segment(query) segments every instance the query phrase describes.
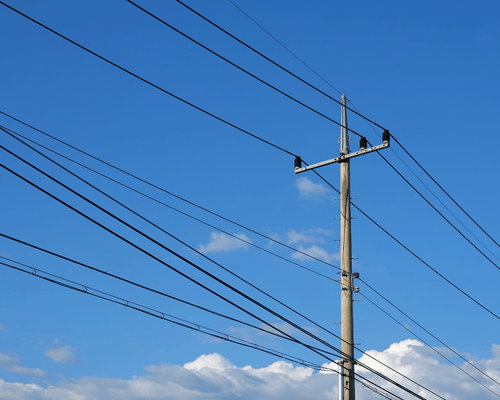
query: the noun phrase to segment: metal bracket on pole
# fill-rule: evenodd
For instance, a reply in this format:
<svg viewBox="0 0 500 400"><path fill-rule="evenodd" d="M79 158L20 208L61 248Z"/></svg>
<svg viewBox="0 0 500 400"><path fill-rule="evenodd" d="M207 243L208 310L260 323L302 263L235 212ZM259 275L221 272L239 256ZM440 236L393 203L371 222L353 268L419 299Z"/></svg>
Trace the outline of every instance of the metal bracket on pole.
<svg viewBox="0 0 500 400"><path fill-rule="evenodd" d="M300 158L297 158L295 164L295 174L297 174L320 167L336 163L342 162L348 159L366 154L384 149L390 146L390 141L384 141L384 143L370 148L366 148L352 153L347 154L328 160L318 163L304 167L300 167Z"/></svg>

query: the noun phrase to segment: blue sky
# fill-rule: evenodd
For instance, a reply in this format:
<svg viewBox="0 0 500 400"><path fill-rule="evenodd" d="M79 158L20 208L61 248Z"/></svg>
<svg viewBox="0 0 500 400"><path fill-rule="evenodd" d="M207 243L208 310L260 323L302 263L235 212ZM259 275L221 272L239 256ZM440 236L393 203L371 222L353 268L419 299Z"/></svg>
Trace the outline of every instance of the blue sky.
<svg viewBox="0 0 500 400"><path fill-rule="evenodd" d="M339 196L313 173L294 175L293 156L246 135L110 65L1 5L0 124L153 198L156 202L57 156L51 157L175 236L328 329L340 335L340 297L338 284L245 243L256 245L336 280L338 269L313 260L106 166L9 118L5 113L168 191L286 245L339 266ZM498 243L500 236L498 225L498 99L500 60L499 6L495 1L373 2L233 1L333 86L329 86L226 0L207 2L193 0L186 4L337 100L345 92L353 107L388 130ZM33 277L2 265L0 284L0 397L30 399L95 399L336 398L337 375L316 372L252 349L244 348ZM214 56L125 1L52 1L6 2L22 12L137 75L235 125L313 163L338 156L340 128ZM453 229L375 153L351 161L353 202L437 271L498 316L499 247L474 225L394 142L381 154L493 262L488 261ZM396 243L357 210L352 209L354 270L368 283L435 336L500 381L499 319L472 302ZM261 324L2 169L1 233L255 325ZM355 340L360 347L448 399L492 398L496 397L439 356L360 295L355 295ZM0 262L19 262L172 315L320 365L329 361L300 347L93 272L5 238L0 238ZM265 61L175 1L142 0L140 5L216 52L330 118L340 122L340 106ZM340 348L340 341L281 307L41 157L2 131L2 145L123 219L136 228ZM307 341L306 337L216 283L177 258L81 200L2 150L2 163L159 258L271 323ZM498 394L500 387L480 374L376 295L360 281L360 292ZM349 112L349 127L377 145L382 131ZM336 163L317 171L335 187L339 188L339 167ZM246 241L239 241L159 203L164 203ZM381 398L358 385L359 399ZM351 150L358 150L358 138L353 135ZM399 390L372 378L397 394Z"/></svg>

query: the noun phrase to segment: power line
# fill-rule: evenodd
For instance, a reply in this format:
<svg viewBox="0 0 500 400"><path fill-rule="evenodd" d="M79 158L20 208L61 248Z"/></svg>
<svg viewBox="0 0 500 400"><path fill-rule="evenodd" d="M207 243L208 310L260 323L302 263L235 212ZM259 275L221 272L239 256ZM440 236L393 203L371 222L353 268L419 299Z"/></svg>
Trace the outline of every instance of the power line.
<svg viewBox="0 0 500 400"><path fill-rule="evenodd" d="M398 324L413 335L418 339L424 344L438 354L455 367L457 368L472 379L489 391L496 396L500 397L499 395L477 379L463 369L425 341L400 322L398 321L383 309L370 299L362 293L360 293L363 297ZM498 384L493 378L486 374L482 371L478 369L481 373ZM471 365L474 365L467 360L465 361ZM449 349L452 349L447 346Z"/></svg>
<svg viewBox="0 0 500 400"><path fill-rule="evenodd" d="M136 193L183 215L203 224L219 231L227 235L283 260L295 265L308 271L330 280L335 281L334 279L302 265L296 262L262 247L231 233L180 210L144 193L125 184L104 174L70 158L33 140L10 129L0 125L0 129L15 138L15 135L24 139L73 163L113 182ZM261 236L291 250L317 261L320 261L329 266L340 270L340 268L330 263L312 256L307 253L264 235L257 233ZM249 228L243 227L247 230L254 232ZM177 196L177 197L189 203L190 202ZM230 221L234 224L238 224L235 221ZM193 203L193 205L198 206Z"/></svg>
<svg viewBox="0 0 500 400"><path fill-rule="evenodd" d="M267 330L252 324L227 315L207 308L180 298L168 294L159 290L154 289L147 286L100 269L59 254L29 243L2 233L0 233L0 236L15 242L37 250L80 266L98 273L126 283L181 303L217 316L246 326L257 330L280 338L286 340L293 341L289 338L281 335L275 332ZM35 276L38 270L46 274L56 276L37 268L28 265L0 255L0 258L23 266L32 269ZM337 356L337 355L326 350L315 347L315 349L330 355ZM0 264L7 265L7 264L0 262Z"/></svg>
<svg viewBox="0 0 500 400"><path fill-rule="evenodd" d="M62 287L69 289L120 305L148 315L180 326L189 329L239 345L261 351L266 353L307 367L319 371L332 371L338 373L336 370L313 363L304 360L254 343L210 328L207 328L202 325L194 323L188 321L131 301L75 282L41 270L30 267L34 272L27 271L6 263L0 262L0 264L15 270L26 273ZM402 398L357 373L355 379L359 381L361 379L370 383L385 392L397 397L398 399L403 400ZM424 398L408 389L403 387L408 392L416 397L425 400ZM41 272L49 276L39 275L37 272ZM338 364L333 359L331 363ZM52 278L60 279L58 281Z"/></svg>
<svg viewBox="0 0 500 400"><path fill-rule="evenodd" d="M261 25L231 0L227 0L249 19L269 36L288 52L306 67L318 77L333 89L340 95L342 95L342 93L312 68L300 58L286 46L280 41Z"/></svg>
<svg viewBox="0 0 500 400"><path fill-rule="evenodd" d="M295 157L296 155L279 146L272 143L244 129L237 126L194 104L172 93L161 87L121 66L98 54L63 35L23 13L1 1L0 4L1 4L38 25L60 37L91 54L98 58L145 83L178 100L213 118L246 134L279 150Z"/></svg>
<svg viewBox="0 0 500 400"><path fill-rule="evenodd" d="M217 213L184 198L129 172L78 148L64 141L18 119L0 110L0 113L56 141L93 159L130 177L186 203L223 220L248 231L265 239L308 257L309 258L334 268L339 269L339 267L325 261L279 241L269 236L263 234L257 231ZM6 130L34 143L79 165L119 184L125 187L128 187L104 175L70 159L10 129L2 126ZM159 202L170 208L171 207L163 203ZM220 229L215 227L215 229Z"/></svg>
<svg viewBox="0 0 500 400"><path fill-rule="evenodd" d="M500 247L499 243L493 239L493 237L489 234L478 224L474 218L469 215L451 195L438 183L422 165L418 162L400 142L395 138L394 139L396 142L403 150L422 170L455 204L471 221L487 235L489 239L490 239L499 247Z"/></svg>
<svg viewBox="0 0 500 400"><path fill-rule="evenodd" d="M99 192L117 203L128 210L154 226L175 239L178 240L177 238L164 230L160 227L148 220L143 217L120 202L105 193L88 182L84 180L72 172L68 170L48 157L34 149L30 146L25 143L8 132L7 133L18 140L25 145L29 147L36 152L65 170L66 171L80 180L86 183ZM228 270L224 267L210 258L206 257L195 249L183 242L179 241L184 245L188 247L192 250L203 256L207 259L213 263L254 288L277 302L325 331L339 338L339 337L331 332L320 325L311 320L300 313L281 302L242 278ZM360 350L363 354L367 354L365 352Z"/></svg>
<svg viewBox="0 0 500 400"><path fill-rule="evenodd" d="M395 137L394 139L396 142L403 150L422 170L459 208L474 224L478 227L499 247L500 247L499 243L495 241L491 235L487 233L485 229L480 226L458 203L429 173L409 152ZM340 94L340 92L297 56L246 13L231 0L227 0L232 4L272 38L303 64L319 77L326 83ZM484 256L500 270L500 267L490 259L467 238L447 219L423 196L397 171L395 171L433 208L472 245ZM499 259L463 224L462 224L479 242L481 244L496 258ZM424 185L456 219L455 216L425 184ZM361 115L354 105L353 107L356 111L349 109L359 115ZM394 167L379 153L379 154L394 170ZM416 177L423 183L418 176ZM414 173L415 177L417 175L410 169ZM369 126L373 129L372 125Z"/></svg>
<svg viewBox="0 0 500 400"><path fill-rule="evenodd" d="M32 272L19 268L7 263L0 262L1 265L17 270L62 286L86 294L94 295L98 293L97 297L105 300L109 300L100 296L106 296L113 299L112 302L130 307L139 311L144 311L148 314L182 326L186 328L190 328L202 333L211 335L208 331L217 333L219 338L230 341L234 343L231 339L240 341L248 344L252 344L256 349L268 349L265 347L226 333L220 332L197 323L190 322L184 319L176 317L168 313L151 308L91 287L88 285L79 283L45 271L39 268L32 267L12 260L10 261L23 266L32 270ZM278 351L270 353L281 358L281 354L288 356L288 360L304 365L305 361L299 358L287 355ZM262 331L279 337L285 339L290 340L290 339L268 331L264 330ZM58 279L67 283L57 282L52 278ZM307 362L308 365L315 365L320 367L318 364ZM49 278L43 276L43 275L51 276ZM169 319L169 318L177 320L175 321ZM77 285L78 287L71 285Z"/></svg>
<svg viewBox="0 0 500 400"><path fill-rule="evenodd" d="M459 229L447 218L422 194L386 159L383 155L378 152L379 156L406 182L429 206L433 209L457 232L470 244L484 257L500 271L500 266L498 265L490 258L477 246Z"/></svg>
<svg viewBox="0 0 500 400"><path fill-rule="evenodd" d="M187 244L141 216L137 213L116 200L91 184L65 168L42 153L41 153L25 143L21 139L17 138L16 139L41 155L80 180L84 182L102 194L116 202L120 205L141 218L145 220L168 235L202 256L224 270L265 295L291 311L305 319L321 329L342 340L339 336L330 331L277 299L226 268L220 264L202 254ZM1 146L0 147L12 155L56 182L88 202L110 215L111 214L79 194L70 189L65 185L51 177L50 176L13 153ZM393 370L395 372L409 380L409 378L397 371ZM412 382L427 390L425 387L413 381ZM356 347L357 350L364 354L366 353ZM383 365L392 370L392 369L383 363L381 363ZM371 358L380 363L379 361L368 355ZM170 251L172 254L177 255ZM305 334L308 331L304 331ZM366 365L365 368L369 368Z"/></svg>
<svg viewBox="0 0 500 400"><path fill-rule="evenodd" d="M226 62L241 71L288 98L331 122L332 122L339 126L343 126L340 123L324 114L311 107L295 98L267 82L223 56L212 50L198 41L181 31L149 11L130 0L126 0L131 4L148 15L181 35ZM357 132L351 129L347 129L362 138L363 136Z"/></svg>
<svg viewBox="0 0 500 400"><path fill-rule="evenodd" d="M410 167L399 155L391 146L391 150L396 156L412 173L420 182L439 202L472 236L495 258L500 262L500 258L495 255L462 221L447 207L444 203L422 180ZM392 134L391 136L394 140L413 160L434 182L475 224L496 244L499 244L470 216L439 184L417 161L400 143ZM381 136L373 127L373 126L367 123L367 124L380 138ZM354 105L353 103L353 107L357 109ZM384 161L388 161L384 159Z"/></svg>
<svg viewBox="0 0 500 400"><path fill-rule="evenodd" d="M145 234L111 213L70 188L20 157L14 154L2 146L0 146L4 150L33 168L47 177L107 214L141 235L182 260L241 296L267 311L273 315L286 322L295 328L330 348L343 354L340 350L276 312L220 279L162 244L151 237ZM278 328L266 322L260 318L204 285L173 267L127 239L101 224L92 218L63 201L4 165L0 163L0 166L49 196L110 233L159 262L201 287L268 326L289 337L295 342L326 358L331 361L328 357L304 343L294 338ZM435 393L370 356L371 358L389 368L400 375L434 394ZM317 326L337 337L337 336L301 314L300 315ZM401 385L389 378L385 377L390 382L408 392L408 390ZM380 373L365 365L363 367L382 377Z"/></svg>
<svg viewBox="0 0 500 400"><path fill-rule="evenodd" d="M254 230L248 228L240 224L187 200L145 180L130 173L73 146L51 135L16 118L0 110L0 113L38 132L100 162L123 173L157 189L175 197L222 219L226 221L248 230L262 237L265 237L274 242L279 243L275 239L269 238ZM435 269L395 237L355 204L351 202L353 206L387 235L413 256L461 293L492 315L500 320L499 316L468 294ZM312 171L326 184L336 192L340 192L327 180L315 170ZM328 264L320 259L315 260Z"/></svg>
<svg viewBox="0 0 500 400"><path fill-rule="evenodd" d="M393 235L390 233L366 213L360 208L355 204L351 202L352 206L354 207L361 213L369 220L373 223L387 235L422 263L443 279L449 284L464 295L486 311L492 315L496 318L500 320L500 316L495 313L478 301L464 291L425 261L408 247L405 245ZM335 191L338 193L340 192L332 185L322 176L315 170L312 171L324 182Z"/></svg>
<svg viewBox="0 0 500 400"><path fill-rule="evenodd" d="M340 105L341 105L341 102L298 76L289 70L285 68L265 55L232 34L215 23L180 0L175 0L180 4L213 26L229 36L247 48L265 59L270 62L277 67L300 81L308 86L318 92ZM384 127L364 116L355 110L348 107L346 108L367 121L376 126L382 129L386 129ZM131 0L125 0L127 1L131 3ZM351 129L345 128L349 130Z"/></svg>
<svg viewBox="0 0 500 400"><path fill-rule="evenodd" d="M500 383L493 378L489 375L484 372L475 365L430 332L389 300L363 280L364 279L359 278L359 280L365 284L369 288L398 311L424 331L448 349L482 374L491 380L498 385L500 385ZM414 333L408 329L405 325L398 321L379 306L367 297L367 296L360 292L361 295L387 315L396 322L411 333L425 344L425 342ZM441 356L451 363L455 365L455 364L443 355L438 352ZM470 376L467 372L463 371L460 367L456 366L465 373ZM428 345L430 347L437 352L432 346ZM493 393L499 397L499 395L493 392ZM476 379L471 376L471 378Z"/></svg>
<svg viewBox="0 0 500 400"><path fill-rule="evenodd" d="M7 239L56 257L94 271L143 289L191 306L213 314L242 324L261 331L278 337L286 340L293 341L292 339L264 329L237 319L211 310L186 301L157 290L150 288L146 286L105 271L62 255L2 233L0 233L0 236ZM370 358L403 377L409 380L413 383L434 394L436 394L425 387L376 359L372 356L357 348L357 350L361 352ZM17 262L6 257L0 256L0 258L8 260L24 266L31 269L41 271L40 269L32 267L22 263ZM327 351L310 345L311 348L330 355L337 355ZM377 371L358 361L357 364L377 374ZM341 352L340 350L336 349L336 351ZM0 264L5 264L0 261Z"/></svg>

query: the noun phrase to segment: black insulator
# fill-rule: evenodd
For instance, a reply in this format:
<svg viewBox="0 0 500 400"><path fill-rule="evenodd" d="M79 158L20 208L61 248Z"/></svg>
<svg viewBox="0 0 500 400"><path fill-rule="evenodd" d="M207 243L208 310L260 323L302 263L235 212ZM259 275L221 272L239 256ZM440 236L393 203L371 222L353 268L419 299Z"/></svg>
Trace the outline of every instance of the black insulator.
<svg viewBox="0 0 500 400"><path fill-rule="evenodd" d="M363 150L367 148L367 141L366 137L362 137L360 140L360 149Z"/></svg>
<svg viewBox="0 0 500 400"><path fill-rule="evenodd" d="M360 275L358 272L354 272L356 273L353 273L353 277L357 279L358 279Z"/></svg>
<svg viewBox="0 0 500 400"><path fill-rule="evenodd" d="M302 167L301 162L301 158L297 156L295 159L295 169L300 168Z"/></svg>
<svg viewBox="0 0 500 400"><path fill-rule="evenodd" d="M389 142L390 140L390 134L388 130L384 130L383 135L383 142Z"/></svg>

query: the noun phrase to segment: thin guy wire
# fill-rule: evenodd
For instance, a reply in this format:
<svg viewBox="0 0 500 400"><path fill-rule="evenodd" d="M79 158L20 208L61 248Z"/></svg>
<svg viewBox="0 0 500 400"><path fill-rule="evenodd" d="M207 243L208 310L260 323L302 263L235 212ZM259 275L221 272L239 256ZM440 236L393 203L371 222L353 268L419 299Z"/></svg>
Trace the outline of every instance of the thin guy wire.
<svg viewBox="0 0 500 400"><path fill-rule="evenodd" d="M56 182L70 191L119 221L123 223L133 230L157 244L161 247L167 250L176 256L182 259L211 277L213 276L176 253L162 245L158 242L136 229L131 227L131 226L86 198L68 187L39 169L13 153L2 146L0 147L12 155L38 171L52 180ZM226 268L207 257L206 258L225 270L256 289L288 309L312 323L316 326L334 336L344 342L345 340L305 316L256 287L237 275L226 269ZM263 307L260 303L255 301L237 290L226 284L217 278L214 277L214 279L240 294L244 297L272 313L279 318L290 324L304 333L312 337L336 351L342 352L321 339L288 320L266 307ZM367 355L371 358L379 363L392 370L398 374L439 397L441 397L422 385L414 381L369 355ZM40 189L45 193L48 194L47 192L22 177L23 180ZM169 234L172 237L193 250L196 251L191 247L173 236ZM54 196L49 194L52 197L67 206L67 204ZM95 221L79 212L79 214L96 223ZM297 342L309 348L314 351L315 350L310 347L298 341ZM366 353L362 350L356 347L354 348L366 355ZM284 332L271 325L275 329L282 333ZM12 172L12 171L4 166L1 166L4 168ZM400 384L390 381L397 386ZM345 354L345 355L349 360L351 357ZM379 374L377 371L373 370L372 372ZM220 297L229 302L228 300L220 296L217 297ZM78 212L78 211L70 206L69 207ZM250 313L253 317L257 318L256 316ZM364 368L369 369L365 364ZM74 175L70 170L68 172ZM51 159L42 154L46 158ZM20 177L20 175L16 174L15 175ZM115 234L115 236L121 237L120 236ZM23 141L17 138L17 140ZM198 283L202 287L204 286ZM259 319L261 322L265 322ZM104 192L98 190L102 193ZM67 171L64 167L61 168L65 169ZM162 230L163 232L168 233ZM235 305L231 302L232 305Z"/></svg>
<svg viewBox="0 0 500 400"><path fill-rule="evenodd" d="M63 35L43 24L25 14L6 4L2 1L0 1L1 4L38 25L80 48L111 65L132 76L170 96L221 122L267 144L288 154L296 157L296 155L250 132L233 124L198 106L174 94L144 78L117 64L98 54Z"/></svg>

